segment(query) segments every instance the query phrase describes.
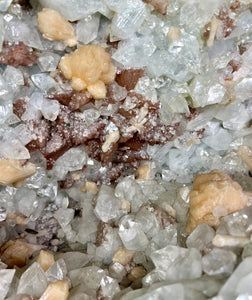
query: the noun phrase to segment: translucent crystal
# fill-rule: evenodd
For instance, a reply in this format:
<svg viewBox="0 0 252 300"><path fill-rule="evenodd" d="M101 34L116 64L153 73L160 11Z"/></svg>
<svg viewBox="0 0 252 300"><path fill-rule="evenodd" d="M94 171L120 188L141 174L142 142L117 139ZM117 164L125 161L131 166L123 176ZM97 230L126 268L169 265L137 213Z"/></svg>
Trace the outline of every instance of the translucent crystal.
<svg viewBox="0 0 252 300"><path fill-rule="evenodd" d="M41 40L38 30L38 28L36 27L34 22L31 17L27 14L25 20L22 20L9 14L5 16L5 41L8 41L12 43L17 43L21 41L28 46L31 47L41 50L43 50L43 46Z"/></svg>
<svg viewBox="0 0 252 300"><path fill-rule="evenodd" d="M16 91L18 87L24 85L24 79L23 74L20 70L16 68L11 66L7 66L3 74L3 76L8 83L12 90L15 91Z"/></svg>
<svg viewBox="0 0 252 300"><path fill-rule="evenodd" d="M134 212L138 211L138 210L143 203L147 201L146 200L141 188L137 182L131 177L127 177L123 178L123 180L118 183L115 189L115 195L121 199L121 200L125 199L131 203L131 211Z"/></svg>
<svg viewBox="0 0 252 300"><path fill-rule="evenodd" d="M156 201L159 197L161 194L165 192L165 189L163 185L158 182L154 180L139 180L137 181L141 188L146 200L145 203L147 200L148 199L152 201Z"/></svg>
<svg viewBox="0 0 252 300"><path fill-rule="evenodd" d="M126 0L127 4L125 8L120 13L116 13L113 18L111 26L111 31L112 35L118 37L116 38L124 39L128 38L134 34L137 30L144 20L146 16L145 5L142 1L138 0Z"/></svg>
<svg viewBox="0 0 252 300"><path fill-rule="evenodd" d="M134 222L130 216L125 216L120 220L119 231L119 235L125 247L129 250L143 251L146 247L148 243L148 240L139 223Z"/></svg>
<svg viewBox="0 0 252 300"><path fill-rule="evenodd" d="M155 251L151 254L151 258L161 279L164 280L173 280L190 279L197 278L201 276L202 269L201 264L201 256L199 251L195 248L189 249L182 248L175 246L170 246L170 245L162 249Z"/></svg>
<svg viewBox="0 0 252 300"><path fill-rule="evenodd" d="M40 2L43 7L47 7L56 10L66 19L73 22L74 21L78 20L93 14L100 10L103 6L103 4L101 0L94 0L90 1L84 0L72 0L71 2L67 1L58 0L54 1L46 0L40 0Z"/></svg>
<svg viewBox="0 0 252 300"><path fill-rule="evenodd" d="M140 68L149 64L150 58L151 56L154 52L156 48L152 36L143 36L138 37L135 37L128 40L124 40L118 43L118 49L112 54L112 58L121 64L127 67Z"/></svg>
<svg viewBox="0 0 252 300"><path fill-rule="evenodd" d="M85 283L85 286L90 289L94 289L97 290L100 285L101 280L106 274L106 272L102 269L96 266L88 266L90 267L86 267L70 271L68 274L71 281L74 287L82 283Z"/></svg>
<svg viewBox="0 0 252 300"><path fill-rule="evenodd" d="M107 226L106 231L106 235L104 239L104 240L100 246L96 247L96 253L95 253L97 261L101 261L105 264L111 264L114 253L120 248L123 247L122 242L118 234L118 228L113 228L109 226Z"/></svg>
<svg viewBox="0 0 252 300"><path fill-rule="evenodd" d="M2 51L2 47L4 40L4 19L2 14L0 14L0 52Z"/></svg>
<svg viewBox="0 0 252 300"><path fill-rule="evenodd" d="M147 99L151 101L152 103L156 103L157 101L157 92L153 83L148 76L144 76L139 79L134 89L136 93L138 93L142 95Z"/></svg>
<svg viewBox="0 0 252 300"><path fill-rule="evenodd" d="M10 5L12 1L13 0L4 0L0 2L0 11L3 12L7 11L7 10Z"/></svg>
<svg viewBox="0 0 252 300"><path fill-rule="evenodd" d="M251 97L252 85L252 78L245 78L239 82L234 88L237 101L242 102Z"/></svg>
<svg viewBox="0 0 252 300"><path fill-rule="evenodd" d="M196 227L196 228L188 237L186 241L186 244L188 248L196 248L201 251L202 250L203 250L205 246L211 242L215 235L215 232L213 228L206 224L201 224Z"/></svg>
<svg viewBox="0 0 252 300"><path fill-rule="evenodd" d="M211 136L204 137L202 140L204 143L215 150L219 151L222 150L227 150L232 140L233 139L231 134L227 130L220 128L217 133ZM218 141L222 141L221 143Z"/></svg>
<svg viewBox="0 0 252 300"><path fill-rule="evenodd" d="M224 300L236 299L237 296L242 293L243 294L250 293L251 291L251 283L250 283L252 271L252 258L248 257L239 264L239 265L228 279L221 289L219 293L219 296Z"/></svg>
<svg viewBox="0 0 252 300"><path fill-rule="evenodd" d="M117 262L112 264L109 267L109 275L114 278L118 280L118 282L120 282L126 274L126 271L124 266Z"/></svg>
<svg viewBox="0 0 252 300"><path fill-rule="evenodd" d="M82 117L85 121L87 125L88 126L92 124L94 122L100 117L100 113L97 109L89 108L90 109L85 109L81 115L81 119Z"/></svg>
<svg viewBox="0 0 252 300"><path fill-rule="evenodd" d="M61 227L64 227L68 225L72 220L74 216L74 210L70 208L65 208L67 209L61 208L55 212L54 215L54 216L58 221Z"/></svg>
<svg viewBox="0 0 252 300"><path fill-rule="evenodd" d="M245 244L242 254L242 259L244 259L248 257L251 257L252 255L252 241L250 244L249 242L246 246Z"/></svg>
<svg viewBox="0 0 252 300"><path fill-rule="evenodd" d="M15 273L17 271L14 269L7 270L3 269L0 269L0 300L4 300L8 292L12 281Z"/></svg>
<svg viewBox="0 0 252 300"><path fill-rule="evenodd" d="M85 165L87 158L85 151L83 146L78 146L80 147L72 148L63 154L56 162L52 170L52 172L57 178L63 180L66 175L68 172L77 170L81 170L84 165Z"/></svg>
<svg viewBox="0 0 252 300"><path fill-rule="evenodd" d="M19 294L28 294L34 297L40 297L46 288L47 286L47 279L45 274L40 265L36 262L35 262L21 275L17 290L18 295Z"/></svg>
<svg viewBox="0 0 252 300"><path fill-rule="evenodd" d="M58 259L46 272L46 274L48 282L54 282L58 280L65 280L66 278L67 271L68 271L65 263L63 259Z"/></svg>
<svg viewBox="0 0 252 300"><path fill-rule="evenodd" d="M55 121L59 113L60 109L60 105L58 101L49 99L51 100L44 99L43 102L43 106L42 104L41 111L42 113L45 118L46 119L50 121Z"/></svg>
<svg viewBox="0 0 252 300"><path fill-rule="evenodd" d="M252 207L248 207L248 208L238 211L232 214L226 216L222 218L219 228L221 230L225 230L227 235L228 234L235 236L241 236L245 237L249 235L251 229L251 225L250 221L252 217ZM217 233L219 233L219 230L217 230Z"/></svg>
<svg viewBox="0 0 252 300"><path fill-rule="evenodd" d="M32 136L29 130L28 130L26 125L22 124L21 124L17 126L13 129L14 134L19 138L23 145L25 145L29 143L32 139Z"/></svg>
<svg viewBox="0 0 252 300"><path fill-rule="evenodd" d="M124 8L125 10L126 4L127 6L127 1L110 0L104 0L104 2L109 8L110 9L116 12L121 12Z"/></svg>
<svg viewBox="0 0 252 300"><path fill-rule="evenodd" d="M66 265L68 272L72 270L77 269L84 266L90 261L90 257L87 254L79 252L75 252L69 251L70 252L61 253L57 254L57 259L63 259Z"/></svg>
<svg viewBox="0 0 252 300"><path fill-rule="evenodd" d="M77 38L78 41L84 44L87 44L97 38L100 20L100 14L93 14L95 15L90 15L87 17L78 21L76 28L76 32Z"/></svg>
<svg viewBox="0 0 252 300"><path fill-rule="evenodd" d="M42 72L46 72L55 71L58 65L60 59L60 55L57 54L52 52L42 52L42 53L38 59L38 65L40 69Z"/></svg>
<svg viewBox="0 0 252 300"><path fill-rule="evenodd" d="M236 256L233 252L226 250L222 249L214 248L211 252L202 257L202 267L204 272L209 275L222 275L227 276L231 275L236 263Z"/></svg>
<svg viewBox="0 0 252 300"><path fill-rule="evenodd" d="M169 109L171 112L176 113L189 113L188 103L187 102L185 98L181 94L175 93L171 93L170 91L169 95L162 95L161 101L163 110Z"/></svg>
<svg viewBox="0 0 252 300"><path fill-rule="evenodd" d="M127 96L127 92L126 88L119 85L115 82L113 82L110 84L110 88L113 100L118 101L120 101L126 98Z"/></svg>
<svg viewBox="0 0 252 300"><path fill-rule="evenodd" d="M43 91L45 91L45 92L49 90L55 86L55 82L53 78L49 75L45 73L39 73L31 76L32 82L33 80L34 85Z"/></svg>
<svg viewBox="0 0 252 300"><path fill-rule="evenodd" d="M38 200L36 200L36 192L32 190L23 187L19 189L18 193L15 194L14 198L17 203L18 208L20 213L28 217L35 211L38 206Z"/></svg>
<svg viewBox="0 0 252 300"><path fill-rule="evenodd" d="M95 209L94 211L98 218L102 220L103 222L107 222L115 219L121 215L121 202L114 194L114 192L112 188L108 186L104 185L102 185L97 198Z"/></svg>
<svg viewBox="0 0 252 300"><path fill-rule="evenodd" d="M101 290L103 297L106 297L108 299L112 299L114 295L120 291L120 288L118 283L117 280L114 279L108 276L104 276L101 281Z"/></svg>

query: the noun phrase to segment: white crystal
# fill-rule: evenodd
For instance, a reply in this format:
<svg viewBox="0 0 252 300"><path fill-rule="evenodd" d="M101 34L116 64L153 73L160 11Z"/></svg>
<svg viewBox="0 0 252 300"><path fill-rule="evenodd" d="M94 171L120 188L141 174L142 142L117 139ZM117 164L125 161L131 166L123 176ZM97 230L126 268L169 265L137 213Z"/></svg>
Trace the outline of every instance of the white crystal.
<svg viewBox="0 0 252 300"><path fill-rule="evenodd" d="M87 157L83 146L78 146L80 147L72 148L63 154L56 162L52 170L52 173L59 179L63 180L67 173L72 171L81 170L82 168L86 163Z"/></svg>
<svg viewBox="0 0 252 300"><path fill-rule="evenodd" d="M55 0L54 1L48 0L40 0L40 2L43 7L47 7L56 10L66 19L70 21L75 21L83 18L93 14L100 10L103 6L103 4L101 0L91 0L93 1L85 0L73 0L69 1Z"/></svg>
<svg viewBox="0 0 252 300"><path fill-rule="evenodd" d="M203 271L207 274L212 276L219 275L229 276L231 275L236 263L236 256L233 252L226 250L222 249L214 248L211 252L202 257L202 265Z"/></svg>
<svg viewBox="0 0 252 300"><path fill-rule="evenodd" d="M36 192L33 190L31 190L23 187L19 189L18 193L15 194L14 199L16 200L18 208L20 213L28 217L32 214L33 214L36 209L38 206L38 200L36 200Z"/></svg>
<svg viewBox="0 0 252 300"><path fill-rule="evenodd" d="M25 21L11 15L5 16L5 41L8 41L12 43L17 43L21 41L28 46L31 47L41 50L43 50L43 46L41 40L38 30L39 29L35 26L34 22L31 17L27 14L26 15Z"/></svg>
<svg viewBox="0 0 252 300"><path fill-rule="evenodd" d="M111 32L113 36L115 36L120 39L124 39L128 38L134 34L140 26L144 20L146 16L145 4L142 1L138 0L127 0L126 2L127 4L125 8L120 12L115 14L112 21L111 28Z"/></svg>
<svg viewBox="0 0 252 300"><path fill-rule="evenodd" d="M103 297L106 297L106 299L112 299L114 295L120 291L120 288L118 283L117 280L114 279L108 276L104 276L101 281L101 290Z"/></svg>
<svg viewBox="0 0 252 300"><path fill-rule="evenodd" d="M73 286L74 287L82 283L84 283L87 288L97 290L100 285L101 280L106 274L106 272L102 269L96 266L90 266L86 267L70 271L68 274Z"/></svg>
<svg viewBox="0 0 252 300"><path fill-rule="evenodd" d="M0 11L3 12L7 11L8 8L13 0L2 0L0 3Z"/></svg>
<svg viewBox="0 0 252 300"><path fill-rule="evenodd" d="M232 137L232 136L227 130L220 128L218 132L215 135L204 137L202 140L204 143L215 150L219 151L222 150L227 150L233 138ZM221 140L221 144L220 142Z"/></svg>
<svg viewBox="0 0 252 300"><path fill-rule="evenodd" d="M49 99L51 100L44 99L43 102L43 106L42 104L41 111L42 113L45 118L46 119L50 121L55 121L59 113L60 109L60 105L58 101Z"/></svg>
<svg viewBox="0 0 252 300"><path fill-rule="evenodd" d="M188 237L186 241L186 244L188 248L196 248L201 251L202 250L203 250L205 246L211 242L215 235L215 232L213 228L206 224L201 224L196 227L196 228Z"/></svg>
<svg viewBox="0 0 252 300"><path fill-rule="evenodd" d="M125 247L129 250L143 251L147 246L148 242L148 240L145 234L141 228L140 224L133 221L131 216L125 216L120 220L119 231L119 235Z"/></svg>
<svg viewBox="0 0 252 300"><path fill-rule="evenodd" d="M220 296L222 300L226 300L235 299L241 291L244 295L244 293L248 293L251 289L251 284L246 280L250 278L250 274L252 274L252 257L248 257L239 264L239 265L225 283L221 289L219 293L219 297Z"/></svg>
<svg viewBox="0 0 252 300"><path fill-rule="evenodd" d="M52 52L42 52L42 53L38 59L38 65L40 69L42 72L46 72L55 71L58 65L60 59L60 55L57 54Z"/></svg>
<svg viewBox="0 0 252 300"><path fill-rule="evenodd" d="M24 85L24 80L23 73L18 69L14 67L8 65L5 70L3 74L3 76L8 83L12 90L15 91L16 91L18 87Z"/></svg>
<svg viewBox="0 0 252 300"><path fill-rule="evenodd" d="M64 228L66 226L71 222L74 217L74 210L70 208L65 208L67 209L61 208L54 213L54 217L56 218L60 225L60 226Z"/></svg>
<svg viewBox="0 0 252 300"><path fill-rule="evenodd" d="M90 15L87 17L82 19L77 23L76 30L77 40L82 43L85 44L87 44L93 41L97 37L98 33L99 26L100 20L100 14L93 14L95 15Z"/></svg>
<svg viewBox="0 0 252 300"><path fill-rule="evenodd" d="M90 260L90 258L87 254L79 252L74 252L68 251L70 252L56 254L57 259L58 259L62 258L64 261L66 265L68 272L75 269L85 266Z"/></svg>
<svg viewBox="0 0 252 300"><path fill-rule="evenodd" d="M49 75L45 73L39 73L31 76L32 82L33 80L34 85L40 89L45 92L49 90L55 86L55 82L53 78Z"/></svg>
<svg viewBox="0 0 252 300"><path fill-rule="evenodd" d="M8 292L16 270L14 269L4 270L6 269L0 269L0 300L4 300Z"/></svg>
<svg viewBox="0 0 252 300"><path fill-rule="evenodd" d="M98 218L102 220L103 222L107 222L113 220L117 218L121 215L121 201L114 195L114 191L110 186L102 185L102 186L99 192L96 202L95 210L94 211Z"/></svg>
<svg viewBox="0 0 252 300"><path fill-rule="evenodd" d="M66 278L67 271L68 271L65 263L63 259L58 259L46 272L46 274L48 282L54 282L60 280L65 280Z"/></svg>
<svg viewBox="0 0 252 300"><path fill-rule="evenodd" d="M28 294L34 297L40 297L42 293L43 293L47 286L47 279L45 274L40 265L36 262L34 262L22 275L19 282L17 290L18 295L19 294Z"/></svg>
<svg viewBox="0 0 252 300"><path fill-rule="evenodd" d="M201 256L199 251L195 248L187 249L175 246L170 246L170 245L162 249L155 251L151 254L151 258L161 279L164 280L172 280L191 279L200 277L202 272L201 260Z"/></svg>

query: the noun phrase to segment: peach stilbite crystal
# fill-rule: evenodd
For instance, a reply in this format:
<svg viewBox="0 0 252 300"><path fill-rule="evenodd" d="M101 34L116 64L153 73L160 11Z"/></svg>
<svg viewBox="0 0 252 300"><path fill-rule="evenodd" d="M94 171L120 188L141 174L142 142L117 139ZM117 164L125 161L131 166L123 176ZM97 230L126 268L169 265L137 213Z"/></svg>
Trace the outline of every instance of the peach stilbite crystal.
<svg viewBox="0 0 252 300"><path fill-rule="evenodd" d="M111 83L115 79L116 69L110 60L110 55L106 52L104 48L98 45L86 45L69 54L65 55L60 62L59 67L62 72L67 79L71 80L71 84L74 90L81 91L87 89L90 94L96 99L102 99L106 97L106 88L105 84Z"/></svg>
<svg viewBox="0 0 252 300"><path fill-rule="evenodd" d="M197 175L194 180L193 187L189 195L190 199L190 206L187 225L187 233L191 233L199 224L205 223L211 226L215 227L219 225L220 219L223 215L217 214L215 213L217 207L225 208L227 214L229 214L247 207L248 203L248 197L243 191L241 186L236 182L231 179L229 175L220 170L214 170L209 173Z"/></svg>

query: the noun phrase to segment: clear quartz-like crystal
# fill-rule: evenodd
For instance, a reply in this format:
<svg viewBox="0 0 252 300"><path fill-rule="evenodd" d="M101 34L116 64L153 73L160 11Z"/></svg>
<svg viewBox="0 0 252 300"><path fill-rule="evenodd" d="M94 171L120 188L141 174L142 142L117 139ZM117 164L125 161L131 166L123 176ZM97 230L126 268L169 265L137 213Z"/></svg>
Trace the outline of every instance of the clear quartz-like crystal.
<svg viewBox="0 0 252 300"><path fill-rule="evenodd" d="M226 250L222 249L214 248L211 252L205 255L202 259L202 267L204 272L209 275L220 275L227 276L231 275L236 263L236 256L233 252Z"/></svg>
<svg viewBox="0 0 252 300"><path fill-rule="evenodd" d="M57 54L52 52L42 52L42 53L38 59L38 65L39 67L42 72L46 72L55 71L58 65L60 58L61 57Z"/></svg>
<svg viewBox="0 0 252 300"><path fill-rule="evenodd" d="M90 15L85 18L81 19L77 24L76 29L77 40L82 43L85 44L87 44L93 41L97 37L98 33L99 26L100 20L100 15L98 14L93 14L95 15Z"/></svg>
<svg viewBox="0 0 252 300"><path fill-rule="evenodd" d="M28 294L34 297L40 297L46 288L47 286L47 279L45 274L40 265L36 262L35 262L21 275L17 290L18 295L19 294Z"/></svg>
<svg viewBox="0 0 252 300"><path fill-rule="evenodd" d="M206 245L211 242L215 235L215 232L213 228L206 224L201 224L196 227L196 228L188 237L186 243L187 247L190 248L195 248L201 251L202 250L203 250Z"/></svg>
<svg viewBox="0 0 252 300"><path fill-rule="evenodd" d="M176 280L197 278L201 276L202 270L201 261L201 257L200 253L197 249L191 248L193 249L187 249L175 246L170 246L170 245L162 249L155 251L151 254L151 258L161 279L164 280Z"/></svg>

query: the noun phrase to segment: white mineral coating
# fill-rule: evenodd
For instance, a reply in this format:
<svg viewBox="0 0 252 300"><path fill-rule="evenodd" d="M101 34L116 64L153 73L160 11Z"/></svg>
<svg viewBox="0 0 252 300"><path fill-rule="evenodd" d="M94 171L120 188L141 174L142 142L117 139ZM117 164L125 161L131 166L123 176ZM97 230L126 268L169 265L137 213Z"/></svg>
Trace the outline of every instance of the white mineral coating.
<svg viewBox="0 0 252 300"><path fill-rule="evenodd" d="M146 199L140 185L130 176L123 178L117 185L115 189L115 194L118 198L122 200L124 199L130 202L131 206L131 211L133 212L137 212L138 210L142 205L142 204L146 202Z"/></svg>
<svg viewBox="0 0 252 300"><path fill-rule="evenodd" d="M73 270L68 273L68 275L71 281L73 287L74 287L82 283L84 283L87 288L96 290L99 288L102 278L107 275L105 270L102 269L96 266L89 266L82 268Z"/></svg>
<svg viewBox="0 0 252 300"><path fill-rule="evenodd" d="M55 82L53 78L49 75L45 73L40 73L32 75L31 74L31 78L35 86L42 90L44 92L46 92L55 86Z"/></svg>
<svg viewBox="0 0 252 300"><path fill-rule="evenodd" d="M100 284L101 291L103 296L104 297L108 299L112 299L115 294L119 292L120 292L120 288L118 283L115 279L108 276L104 276L101 281Z"/></svg>
<svg viewBox="0 0 252 300"><path fill-rule="evenodd" d="M233 300L237 299L236 297L240 294L250 294L251 292L251 285L252 263L252 257L248 257L242 261L234 271L220 290L219 295L220 299L225 300Z"/></svg>
<svg viewBox="0 0 252 300"><path fill-rule="evenodd" d="M188 249L170 245L164 248L153 252L150 256L154 264L159 275L161 280L176 280L187 279L200 278L202 271L201 260L201 256L199 250L195 249L196 248Z"/></svg>
<svg viewBox="0 0 252 300"><path fill-rule="evenodd" d="M46 272L46 276L49 283L52 282L54 282L60 280L64 280L66 279L67 271L68 271L65 263L64 259L60 258L62 259L58 259Z"/></svg>
<svg viewBox="0 0 252 300"><path fill-rule="evenodd" d="M17 271L14 269L0 269L0 300L4 300L8 292L12 281L15 273Z"/></svg>
<svg viewBox="0 0 252 300"><path fill-rule="evenodd" d="M82 145L78 147L70 149L66 152L58 159L57 160L52 170L52 172L57 179L59 180L63 180L67 174L67 173L72 171L81 170L84 165L85 165L87 160L87 156Z"/></svg>
<svg viewBox="0 0 252 300"><path fill-rule="evenodd" d="M231 251L226 250L224 249L214 248L213 250L204 256L203 255L202 262L202 268L205 273L211 276L220 275L226 276L230 276L231 275L236 263L236 255Z"/></svg>
<svg viewBox="0 0 252 300"><path fill-rule="evenodd" d="M34 262L22 275L20 278L17 290L17 294L28 294L34 297L40 297L45 290L47 286L47 279L46 275L39 264L40 263Z"/></svg>
<svg viewBox="0 0 252 300"><path fill-rule="evenodd" d="M102 8L103 4L101 0L91 0L93 1L85 0L76 0L66 1L58 0L54 1L46 0L40 0L41 5L44 7L50 8L55 10L59 12L64 18L72 22L83 18L93 14L100 10Z"/></svg>
<svg viewBox="0 0 252 300"><path fill-rule="evenodd" d="M114 36L120 39L126 39L134 35L134 34L140 26L144 20L146 16L146 10L145 5L142 1L138 0L127 0L126 2L127 4L125 8L121 11L115 14L112 21L111 28L111 32L112 36Z"/></svg>
<svg viewBox="0 0 252 300"><path fill-rule="evenodd" d="M60 58L61 58L60 55L57 54L52 52L42 52L38 59L38 65L41 71L44 72L48 72L55 71L58 65Z"/></svg>
<svg viewBox="0 0 252 300"><path fill-rule="evenodd" d="M227 216L223 217L219 226L221 228L225 228L226 234L227 234L238 237L246 237L250 235L251 227L252 211L252 207L248 207L248 208L241 210ZM219 233L218 231L217 229L217 233Z"/></svg>
<svg viewBox="0 0 252 300"><path fill-rule="evenodd" d="M119 235L126 249L131 250L142 251L147 247L148 243L148 239L141 227L141 224L135 222L130 215L127 215L120 220L119 229Z"/></svg>
<svg viewBox="0 0 252 300"><path fill-rule="evenodd" d="M20 213L28 217L32 214L34 213L38 206L38 201L36 198L36 192L33 190L32 190L24 187L20 188L16 194L15 193L14 199L17 204L17 207Z"/></svg>
<svg viewBox="0 0 252 300"><path fill-rule="evenodd" d="M202 250L203 250L205 246L211 242L215 235L215 232L213 228L206 224L199 224L194 230L188 237L186 241L186 244L188 248L195 248L201 251Z"/></svg>
<svg viewBox="0 0 252 300"><path fill-rule="evenodd" d="M78 21L76 28L76 32L77 40L82 43L85 44L87 44L91 42L97 38L100 20L100 14L93 14L95 15L90 15Z"/></svg>
<svg viewBox="0 0 252 300"><path fill-rule="evenodd" d="M121 215L121 202L119 198L118 198L114 195L114 191L112 187L106 185L102 185L102 187L101 187L96 201L96 205L94 211L97 217L104 222L107 222L113 220L117 218Z"/></svg>
<svg viewBox="0 0 252 300"><path fill-rule="evenodd" d="M24 20L20 19L19 18L9 14L5 16L5 41L8 41L12 43L17 43L21 40L26 46L31 47L41 50L43 50L43 46L41 40L38 30L38 28L36 27L34 22L31 17L29 17L27 13L26 16Z"/></svg>
<svg viewBox="0 0 252 300"><path fill-rule="evenodd" d="M204 143L213 149L219 151L228 149L233 138L229 131L222 128L220 128L218 132L215 135L207 136L201 139ZM221 144L220 142L221 140Z"/></svg>
<svg viewBox="0 0 252 300"><path fill-rule="evenodd" d="M90 257L87 254L75 251L70 251L68 252L56 254L55 258L60 259L58 260L63 259L64 261L68 272L75 269L83 267L90 261Z"/></svg>

